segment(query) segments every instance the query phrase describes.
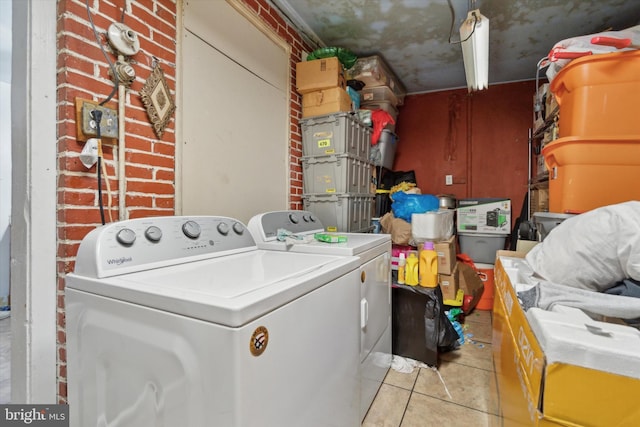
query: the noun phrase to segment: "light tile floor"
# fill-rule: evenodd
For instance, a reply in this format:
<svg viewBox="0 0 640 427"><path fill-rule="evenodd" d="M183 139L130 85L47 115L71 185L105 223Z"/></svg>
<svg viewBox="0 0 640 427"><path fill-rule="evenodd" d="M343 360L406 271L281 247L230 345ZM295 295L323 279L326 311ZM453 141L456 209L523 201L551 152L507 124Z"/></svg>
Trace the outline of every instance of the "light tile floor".
<svg viewBox="0 0 640 427"><path fill-rule="evenodd" d="M364 427L390 427L471 426L478 427L498 424L496 402L491 401L491 378L494 369L493 365L491 341L491 312L475 310L464 320L465 343L458 349L439 355L439 369L416 368L411 374L400 373L393 370L389 371L362 425Z"/></svg>

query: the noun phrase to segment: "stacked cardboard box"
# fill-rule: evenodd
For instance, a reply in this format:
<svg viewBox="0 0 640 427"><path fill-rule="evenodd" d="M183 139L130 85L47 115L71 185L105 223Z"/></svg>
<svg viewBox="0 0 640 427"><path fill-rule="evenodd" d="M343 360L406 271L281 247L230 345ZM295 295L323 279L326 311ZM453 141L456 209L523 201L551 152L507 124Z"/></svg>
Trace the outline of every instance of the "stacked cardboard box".
<svg viewBox="0 0 640 427"><path fill-rule="evenodd" d="M344 70L337 57L319 59L296 63L296 89L302 96L302 117L308 117L317 116L340 112L347 112L352 110L352 100L346 90L346 82Z"/></svg>

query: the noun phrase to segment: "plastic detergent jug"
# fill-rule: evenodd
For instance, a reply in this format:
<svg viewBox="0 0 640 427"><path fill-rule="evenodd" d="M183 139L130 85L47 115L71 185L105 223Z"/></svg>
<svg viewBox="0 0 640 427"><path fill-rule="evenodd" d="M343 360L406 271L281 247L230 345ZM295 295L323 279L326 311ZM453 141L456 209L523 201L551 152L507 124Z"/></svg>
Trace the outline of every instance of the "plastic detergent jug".
<svg viewBox="0 0 640 427"><path fill-rule="evenodd" d="M405 284L405 276L406 260L404 252L399 254L398 269L398 278L397 280L398 284Z"/></svg>
<svg viewBox="0 0 640 427"><path fill-rule="evenodd" d="M406 285L414 286L419 284L419 271L418 273L419 265L419 260L415 252L410 252L408 257L406 261L405 274L405 281Z"/></svg>
<svg viewBox="0 0 640 427"><path fill-rule="evenodd" d="M438 286L438 263L437 252L435 251L433 242L428 241L424 243L423 249L420 253L419 262L419 273L420 275L419 284L424 287L434 288L434 287Z"/></svg>

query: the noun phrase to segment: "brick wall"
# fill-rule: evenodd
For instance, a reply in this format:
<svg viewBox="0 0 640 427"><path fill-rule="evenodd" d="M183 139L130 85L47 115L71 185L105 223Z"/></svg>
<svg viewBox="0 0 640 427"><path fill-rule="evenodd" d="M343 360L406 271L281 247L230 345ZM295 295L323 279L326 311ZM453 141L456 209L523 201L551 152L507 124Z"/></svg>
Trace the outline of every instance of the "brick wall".
<svg viewBox="0 0 640 427"><path fill-rule="evenodd" d="M137 33L141 46L140 52L131 58L137 76L125 96L126 167L126 210L129 218L174 214L175 192L175 116L168 125L161 139L156 137L138 93L153 69L153 57L158 59L174 97L176 84L177 0L88 0L92 18L100 39L98 44L90 24L85 0L58 0L58 48L57 81L58 119L58 215L57 284L58 400L62 403L67 401L64 281L65 274L72 271L79 243L86 234L101 223L97 188L96 165L87 170L78 158L85 143L77 140L75 99L79 97L99 102L106 100L113 88L108 64L99 46L104 46L112 62L117 59L109 48L105 34L110 24L122 20L122 8L125 7L124 23ZM295 63L299 61L303 51L310 51L293 28L288 25L265 0L241 0L258 16L292 46L292 56L290 62L291 94L290 205L292 209L301 209L302 181L301 157L302 145L299 123L301 116L300 98L295 89ZM117 144L103 144L104 156L111 192L107 192L105 181L102 186L106 220L118 220ZM117 94L105 105L118 110ZM107 205L109 195L112 200L110 210Z"/></svg>

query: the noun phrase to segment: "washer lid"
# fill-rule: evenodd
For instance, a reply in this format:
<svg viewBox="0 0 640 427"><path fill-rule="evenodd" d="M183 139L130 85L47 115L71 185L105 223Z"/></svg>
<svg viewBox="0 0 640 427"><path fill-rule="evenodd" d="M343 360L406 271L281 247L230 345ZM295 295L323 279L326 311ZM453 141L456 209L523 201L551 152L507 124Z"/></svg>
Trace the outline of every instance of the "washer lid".
<svg viewBox="0 0 640 427"><path fill-rule="evenodd" d="M354 256L359 255L373 248L387 244L388 248L384 247L380 249L383 253L385 250L390 251L391 240L388 234L343 233L342 233L328 233L347 237L347 242L341 243L327 243L314 240L308 243L302 243L288 244L279 240L263 241L256 239L258 248L272 250L303 253L322 254L349 256Z"/></svg>
<svg viewBox="0 0 640 427"><path fill-rule="evenodd" d="M258 250L249 252L149 270L102 279L87 278L73 274L66 275L68 287L136 304L234 327L243 325L357 268L359 261L356 257L302 254Z"/></svg>

